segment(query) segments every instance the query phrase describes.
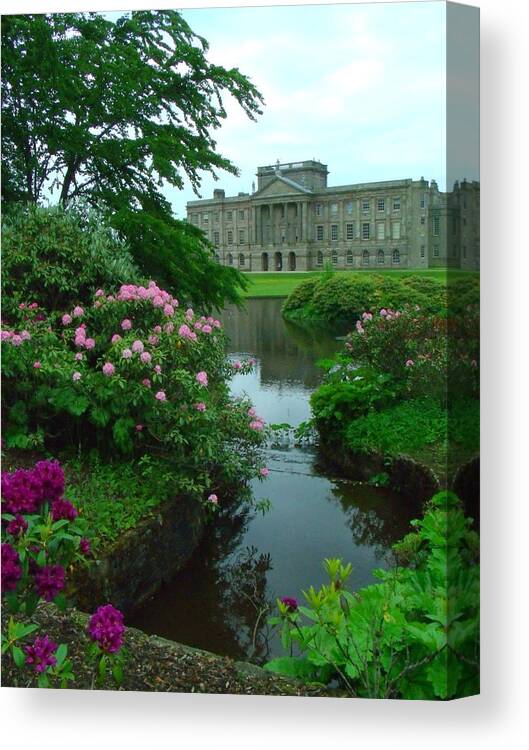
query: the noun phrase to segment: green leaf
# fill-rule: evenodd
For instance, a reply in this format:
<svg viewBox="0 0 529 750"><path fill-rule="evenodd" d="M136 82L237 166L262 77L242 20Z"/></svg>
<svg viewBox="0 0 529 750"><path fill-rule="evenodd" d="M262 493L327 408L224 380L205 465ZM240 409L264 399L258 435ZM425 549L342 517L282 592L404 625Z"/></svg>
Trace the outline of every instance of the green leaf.
<svg viewBox="0 0 529 750"><path fill-rule="evenodd" d="M66 644L63 643L58 646L56 653L56 657L57 667L61 666L66 658L68 650L68 648Z"/></svg>
<svg viewBox="0 0 529 750"><path fill-rule="evenodd" d="M13 645L12 650L12 655L15 663L17 667L21 668L25 663L26 658L24 653L20 647Z"/></svg>

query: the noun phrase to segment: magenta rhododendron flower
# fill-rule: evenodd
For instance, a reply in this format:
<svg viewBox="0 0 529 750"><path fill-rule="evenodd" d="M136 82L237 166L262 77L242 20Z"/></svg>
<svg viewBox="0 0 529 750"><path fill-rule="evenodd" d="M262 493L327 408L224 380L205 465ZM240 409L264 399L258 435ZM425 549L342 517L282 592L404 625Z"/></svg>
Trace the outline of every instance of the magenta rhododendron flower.
<svg viewBox="0 0 529 750"><path fill-rule="evenodd" d="M129 319L125 319L121 321L121 326L123 330L130 330L132 327L132 323Z"/></svg>
<svg viewBox="0 0 529 750"><path fill-rule="evenodd" d="M136 353L140 353L144 351L144 345L142 341L140 340L135 340L132 345L132 351Z"/></svg>
<svg viewBox="0 0 529 750"><path fill-rule="evenodd" d="M9 522L6 528L7 533L15 537L20 536L24 534L28 527L28 523L23 516L18 514L14 519Z"/></svg>
<svg viewBox="0 0 529 750"><path fill-rule="evenodd" d="M57 499L52 502L51 513L53 521L64 520L72 521L78 516L78 512L71 502L65 499Z"/></svg>
<svg viewBox="0 0 529 750"><path fill-rule="evenodd" d="M82 554L86 556L90 555L91 553L91 547L90 543L88 539L83 537L80 541L79 548Z"/></svg>
<svg viewBox="0 0 529 750"><path fill-rule="evenodd" d="M166 401L166 395L164 391L162 389L155 394L155 398L159 401L163 401L162 402Z"/></svg>
<svg viewBox="0 0 529 750"><path fill-rule="evenodd" d="M75 382L79 381L81 378L81 374L79 371L75 371L72 375L72 380Z"/></svg>
<svg viewBox="0 0 529 750"><path fill-rule="evenodd" d="M39 361L35 361L33 364L33 368L36 369L41 369L41 362Z"/></svg>
<svg viewBox="0 0 529 750"><path fill-rule="evenodd" d="M72 323L72 317L68 314L64 314L61 319L62 324L65 326L66 326Z"/></svg>
<svg viewBox="0 0 529 750"><path fill-rule="evenodd" d="M26 655L26 664L31 665L36 672L41 673L45 672L49 666L55 666L57 662L55 655L58 647L56 643L50 639L46 634L44 637L37 636L34 641L33 645L28 645L24 648Z"/></svg>
<svg viewBox="0 0 529 750"><path fill-rule="evenodd" d="M122 353L122 357L126 359L130 359L132 357L132 353L131 349L127 348L125 348Z"/></svg>
<svg viewBox="0 0 529 750"><path fill-rule="evenodd" d="M3 511L14 515L26 513L33 513L43 501L43 483L35 474L34 470L19 469L12 473L3 472L1 478L1 489L3 504Z"/></svg>
<svg viewBox="0 0 529 750"><path fill-rule="evenodd" d="M1 585L2 591L11 591L15 590L22 575L22 570L18 553L8 542L1 543Z"/></svg>
<svg viewBox="0 0 529 750"><path fill-rule="evenodd" d="M38 595L47 601L51 601L64 588L65 582L65 577L64 568L59 565L49 565L41 568L35 573L35 584Z"/></svg>
<svg viewBox="0 0 529 750"><path fill-rule="evenodd" d="M123 622L123 614L110 604L99 607L89 620L88 631L91 639L96 642L103 651L110 653L116 653L121 647L125 630Z"/></svg>
<svg viewBox="0 0 529 750"><path fill-rule="evenodd" d="M55 460L43 460L36 463L32 471L33 477L40 486L41 502L51 502L62 497L64 492L65 482L64 472L59 462Z"/></svg>
<svg viewBox="0 0 529 750"><path fill-rule="evenodd" d="M108 377L112 376L115 372L115 367L112 363L108 362L107 362L103 365L102 370L104 375Z"/></svg>
<svg viewBox="0 0 529 750"><path fill-rule="evenodd" d="M81 306L78 306L74 307L72 314L73 317L82 317L84 314L84 310Z"/></svg>
<svg viewBox="0 0 529 750"><path fill-rule="evenodd" d="M141 353L140 358L141 362L145 364L147 364L151 362L152 358L151 354L147 351L145 351Z"/></svg>
<svg viewBox="0 0 529 750"><path fill-rule="evenodd" d="M198 383L204 387L208 387L208 377L206 372L204 371L199 371L196 376L196 380Z"/></svg>
<svg viewBox="0 0 529 750"><path fill-rule="evenodd" d="M298 607L298 603L296 599L292 597L282 597L280 600L283 605L291 612L293 612L297 611Z"/></svg>

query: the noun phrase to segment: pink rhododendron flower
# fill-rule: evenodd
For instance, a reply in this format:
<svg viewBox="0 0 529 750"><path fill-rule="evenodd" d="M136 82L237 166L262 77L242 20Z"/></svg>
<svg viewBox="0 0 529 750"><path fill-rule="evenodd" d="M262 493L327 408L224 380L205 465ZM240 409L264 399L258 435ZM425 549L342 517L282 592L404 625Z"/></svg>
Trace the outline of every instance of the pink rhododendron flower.
<svg viewBox="0 0 529 750"><path fill-rule="evenodd" d="M102 370L104 375L108 377L112 376L115 372L115 368L113 364L109 362L107 362L103 365Z"/></svg>
<svg viewBox="0 0 529 750"><path fill-rule="evenodd" d="M206 372L205 371L201 371L196 375L196 379L199 384L205 387L209 386L208 385L208 377Z"/></svg>
<svg viewBox="0 0 529 750"><path fill-rule="evenodd" d="M80 380L81 378L81 374L79 371L75 371L72 376L72 380L75 382Z"/></svg>
<svg viewBox="0 0 529 750"><path fill-rule="evenodd" d="M11 342L13 346L18 346L22 344L23 340L21 336L17 334L13 334L12 339L11 337Z"/></svg>
<svg viewBox="0 0 529 750"><path fill-rule="evenodd" d="M203 325L200 321L196 321L198 322L195 322L194 327L195 330L202 330L202 325Z"/></svg>
<svg viewBox="0 0 529 750"><path fill-rule="evenodd" d="M162 329L160 325L156 325L153 330L155 334L160 334L162 331Z"/></svg>
<svg viewBox="0 0 529 750"><path fill-rule="evenodd" d="M145 387L149 388L151 387L151 383L150 379L146 378L145 377L142 381L142 383Z"/></svg>
<svg viewBox="0 0 529 750"><path fill-rule="evenodd" d="M170 322L169 322L164 325L164 331L169 334L173 333L175 328L174 323Z"/></svg>
<svg viewBox="0 0 529 750"><path fill-rule="evenodd" d="M113 344L117 343L122 340L122 336L116 333L111 337L111 344Z"/></svg>
<svg viewBox="0 0 529 750"><path fill-rule="evenodd" d="M131 349L127 348L125 348L122 353L122 357L126 359L130 359L132 357L132 353Z"/></svg>
<svg viewBox="0 0 529 750"><path fill-rule="evenodd" d="M259 431L263 429L263 422L262 422L258 420L253 420L255 421L250 422L249 427L254 430Z"/></svg>
<svg viewBox="0 0 529 750"><path fill-rule="evenodd" d="M161 295L157 295L152 299L152 303L154 307L160 308L164 306L164 300L162 296Z"/></svg>
<svg viewBox="0 0 529 750"><path fill-rule="evenodd" d="M162 401L162 402L166 401L166 396L165 392L161 390L162 391L158 391L155 395L155 397L158 401Z"/></svg>
<svg viewBox="0 0 529 750"><path fill-rule="evenodd" d="M30 334L27 330L23 330L20 335L22 341L30 340L31 339L31 335Z"/></svg>
<svg viewBox="0 0 529 750"><path fill-rule="evenodd" d="M165 304L163 310L165 316L170 317L174 315L174 309L172 305L168 304Z"/></svg>
<svg viewBox="0 0 529 750"><path fill-rule="evenodd" d="M64 326L69 325L72 321L72 317L68 314L64 314L61 319L61 321Z"/></svg>
<svg viewBox="0 0 529 750"><path fill-rule="evenodd" d="M193 309L189 308L186 311L185 316L188 321L192 320L194 316L194 312Z"/></svg>
<svg viewBox="0 0 529 750"><path fill-rule="evenodd" d="M238 361L233 362L232 365L235 370L239 370L243 367L242 366L241 362L237 360Z"/></svg>
<svg viewBox="0 0 529 750"><path fill-rule="evenodd" d="M141 353L140 358L142 362L142 363L146 364L151 362L152 357L150 353L147 351L145 351Z"/></svg>
<svg viewBox="0 0 529 750"><path fill-rule="evenodd" d="M365 332L363 327L360 321L358 319L356 322L356 329L359 334L363 334Z"/></svg>
<svg viewBox="0 0 529 750"><path fill-rule="evenodd" d="M86 335L85 326L79 326L79 327L75 329L75 336L82 339L86 338Z"/></svg>
<svg viewBox="0 0 529 750"><path fill-rule="evenodd" d="M267 467L264 467L260 469L260 475L264 477L266 477L269 475L270 471Z"/></svg>
<svg viewBox="0 0 529 750"><path fill-rule="evenodd" d="M154 370L156 374L161 374L162 370L161 366L159 365L155 365Z"/></svg>
<svg viewBox="0 0 529 750"><path fill-rule="evenodd" d="M105 293L103 289L98 289L95 293L95 297L101 297L105 295Z"/></svg>
<svg viewBox="0 0 529 750"><path fill-rule="evenodd" d="M477 362L474 358L470 363L472 368L477 368Z"/></svg>
<svg viewBox="0 0 529 750"><path fill-rule="evenodd" d="M95 346L95 340L92 338L86 338L84 342L84 345L86 349L90 350L94 348Z"/></svg>
<svg viewBox="0 0 529 750"><path fill-rule="evenodd" d="M385 308L382 308L380 311L380 316L384 317L387 316L388 312Z"/></svg>
<svg viewBox="0 0 529 750"><path fill-rule="evenodd" d="M203 402L199 402L195 404L195 409L200 412L204 412L206 409L206 404Z"/></svg>
<svg viewBox="0 0 529 750"><path fill-rule="evenodd" d="M18 305L18 307L21 311L22 310L26 308L26 303L23 303L23 302Z"/></svg>
<svg viewBox="0 0 529 750"><path fill-rule="evenodd" d="M132 345L132 351L136 353L140 353L144 351L144 345L142 341L140 340L135 340Z"/></svg>
<svg viewBox="0 0 529 750"><path fill-rule="evenodd" d="M84 309L80 306L75 306L72 312L72 316L75 317L82 317L84 314Z"/></svg>
<svg viewBox="0 0 529 750"><path fill-rule="evenodd" d="M255 408L251 407L252 408L249 408L247 412L248 416L252 417L256 416L256 412Z"/></svg>
<svg viewBox="0 0 529 750"><path fill-rule="evenodd" d="M34 302L28 306L28 309L33 310L38 308L38 303Z"/></svg>
<svg viewBox="0 0 529 750"><path fill-rule="evenodd" d="M412 359L408 359L405 363L406 368L407 367L411 367L414 366L415 363L414 362Z"/></svg>
<svg viewBox="0 0 529 750"><path fill-rule="evenodd" d="M136 431L140 432L141 431L143 430L143 424L139 423L135 426Z"/></svg>
<svg viewBox="0 0 529 750"><path fill-rule="evenodd" d="M10 339L13 335L14 334L10 331L6 330L2 330L0 336L0 337L2 341Z"/></svg>
<svg viewBox="0 0 529 750"><path fill-rule="evenodd" d="M205 324L202 328L202 332L206 334L210 334L212 332L212 328L209 324Z"/></svg>
<svg viewBox="0 0 529 750"><path fill-rule="evenodd" d="M148 342L151 346L155 346L159 343L159 339L158 336L150 334L148 338Z"/></svg>
<svg viewBox="0 0 529 750"><path fill-rule="evenodd" d="M75 354L74 359L77 361L81 361L84 359L84 355L80 352L79 352Z"/></svg>
<svg viewBox="0 0 529 750"><path fill-rule="evenodd" d="M40 369L41 367L41 362L39 361L35 361L33 365L33 368L36 369Z"/></svg>
<svg viewBox="0 0 529 750"><path fill-rule="evenodd" d="M218 504L218 498L216 494L213 493L208 496L208 501L211 503L216 504L214 505Z"/></svg>
<svg viewBox="0 0 529 750"><path fill-rule="evenodd" d="M129 319L125 319L121 321L121 326L123 330L130 330L132 327L132 323Z"/></svg>

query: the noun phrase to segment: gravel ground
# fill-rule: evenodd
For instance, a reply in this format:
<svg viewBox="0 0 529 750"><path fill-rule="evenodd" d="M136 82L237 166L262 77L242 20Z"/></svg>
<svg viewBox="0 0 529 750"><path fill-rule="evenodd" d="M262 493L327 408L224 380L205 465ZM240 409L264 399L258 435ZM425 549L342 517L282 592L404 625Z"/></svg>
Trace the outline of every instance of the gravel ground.
<svg viewBox="0 0 529 750"><path fill-rule="evenodd" d="M338 697L339 693L309 686L268 673L252 664L239 662L154 636L149 636L135 628L127 628L124 645L128 653L124 669L124 679L120 689L130 691L143 691L264 695ZM85 651L90 642L86 634L87 615L74 609L61 614L53 605L41 604L31 619L38 624L40 635L47 634L58 643L63 642L68 644L68 655L72 662L76 681L69 683L72 689L90 689L92 685L92 674L85 664ZM2 686L26 687L31 676L29 671L16 669L10 657L2 658ZM100 689L116 689L114 684L109 680Z"/></svg>

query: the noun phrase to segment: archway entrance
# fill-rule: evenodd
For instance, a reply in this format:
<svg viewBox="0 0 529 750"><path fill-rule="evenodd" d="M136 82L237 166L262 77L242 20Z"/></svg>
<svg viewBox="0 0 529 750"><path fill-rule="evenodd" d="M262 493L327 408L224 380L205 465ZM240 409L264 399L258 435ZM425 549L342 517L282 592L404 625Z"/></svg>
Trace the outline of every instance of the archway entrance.
<svg viewBox="0 0 529 750"><path fill-rule="evenodd" d="M291 271L295 271L296 269L296 257L295 253L291 251L288 256L288 270Z"/></svg>
<svg viewBox="0 0 529 750"><path fill-rule="evenodd" d="M261 259L262 271L268 271L269 269L269 262L268 253L264 252L265 253L262 253Z"/></svg>
<svg viewBox="0 0 529 750"><path fill-rule="evenodd" d="M276 271L282 271L283 263L282 257L282 253L277 251L274 255L274 267Z"/></svg>

